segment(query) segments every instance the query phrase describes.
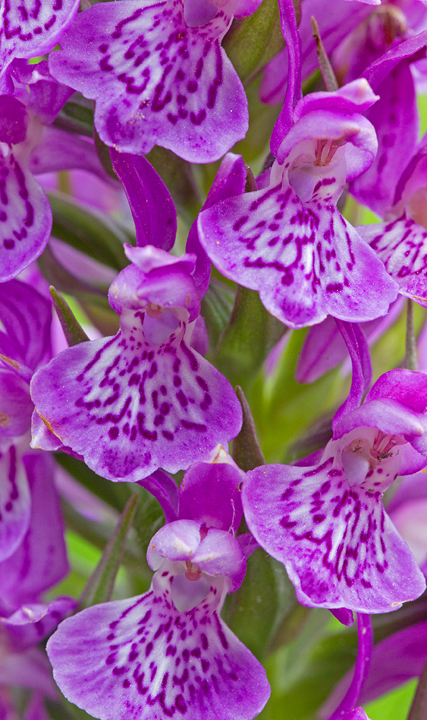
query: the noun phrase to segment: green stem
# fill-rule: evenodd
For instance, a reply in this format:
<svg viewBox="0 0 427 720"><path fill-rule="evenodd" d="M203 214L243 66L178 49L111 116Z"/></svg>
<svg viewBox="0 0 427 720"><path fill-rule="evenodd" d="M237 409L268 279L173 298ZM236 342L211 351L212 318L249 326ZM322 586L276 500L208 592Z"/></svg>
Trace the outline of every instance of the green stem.
<svg viewBox="0 0 427 720"><path fill-rule="evenodd" d="M414 305L412 300L408 299L407 302L407 312L406 335L406 345L405 368L412 370L417 370L417 351L414 322Z"/></svg>
<svg viewBox="0 0 427 720"><path fill-rule="evenodd" d="M312 33L316 44L319 67L325 84L326 90L329 92L337 91L339 86L332 67L324 47L320 34L319 28L316 20L313 16L311 17Z"/></svg>

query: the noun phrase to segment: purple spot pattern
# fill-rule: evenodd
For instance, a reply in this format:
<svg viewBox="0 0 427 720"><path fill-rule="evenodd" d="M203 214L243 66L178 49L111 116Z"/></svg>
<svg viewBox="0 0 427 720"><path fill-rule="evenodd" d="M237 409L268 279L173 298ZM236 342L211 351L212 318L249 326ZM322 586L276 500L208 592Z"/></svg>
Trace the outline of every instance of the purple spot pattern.
<svg viewBox="0 0 427 720"><path fill-rule="evenodd" d="M44 249L48 241L52 224L52 218L50 206L46 196L38 183L33 177L17 159L11 151L7 158L0 156L0 282L12 279L23 269L39 256Z"/></svg>
<svg viewBox="0 0 427 720"><path fill-rule="evenodd" d="M88 465L106 478L136 480L146 476L160 466L172 472L183 469L209 451L219 442L224 443L236 435L240 428L240 415L237 400L229 384L218 371L188 346L184 338L186 325L183 321L163 344L153 347L146 342L142 330L143 312L131 312L126 322L126 330L113 337L70 348L37 373L32 385L32 395L39 413L50 422L53 430L64 443L83 456Z"/></svg>
<svg viewBox="0 0 427 720"><path fill-rule="evenodd" d="M301 601L307 605L336 608L342 606L360 612L384 612L418 596L423 590L424 582L409 549L400 537L383 509L382 495L398 475L397 449L387 458L380 459L378 467L369 470L363 482L350 484L336 455L326 450L320 464L310 468L297 468L275 465L252 472L249 486L244 486L243 502L245 514L250 529L262 546L275 557L284 563ZM329 449L334 453L334 442Z"/></svg>
<svg viewBox="0 0 427 720"><path fill-rule="evenodd" d="M2 480L0 487L0 562L11 556L19 546L29 526L31 506L30 493L27 476L21 459L22 449L9 438L0 438L0 469Z"/></svg>
<svg viewBox="0 0 427 720"><path fill-rule="evenodd" d="M183 19L183 0L170 0L144 9L139 3L131 2L95 6L90 12L81 14L62 43L63 52L53 55L51 65L53 74L97 101L95 120L98 131L105 142L127 152L147 153L156 143L169 147L187 159L201 162L219 158L239 139L243 137L247 128L247 104L240 82L220 46L220 41L230 24L233 17L220 9L214 19L202 27L189 28ZM86 51L84 61L80 60L82 35L93 50L91 58Z"/></svg>
<svg viewBox="0 0 427 720"><path fill-rule="evenodd" d="M243 285L260 291L261 300L269 311L283 322L293 327L300 327L319 322L329 315L351 321L361 321L371 319L387 311L389 304L397 293L382 266L349 223L341 216L328 192L329 185L334 192L334 178L325 177L318 182L310 202L302 203L291 187L285 183L219 203L199 216L199 231L202 243L213 262L224 274Z"/></svg>
<svg viewBox="0 0 427 720"><path fill-rule="evenodd" d="M159 570L154 577L151 591L142 596L90 608L68 620L49 641L48 650L57 683L69 699L103 720L126 716L130 720L143 720L176 717L242 719L255 716L262 706L257 694L265 691L265 674L258 662L225 625L213 608L217 605L218 582L213 583L205 600L188 612L179 613L172 602L170 588L174 573ZM246 684L251 681L256 683L257 691L248 694Z"/></svg>
<svg viewBox="0 0 427 720"><path fill-rule="evenodd" d="M18 2L11 0L5 0L2 4L2 21L0 27L0 59L2 70L11 62L14 57L28 58L49 50L54 46L60 34L70 23L79 4L79 0L22 0Z"/></svg>
<svg viewBox="0 0 427 720"><path fill-rule="evenodd" d="M360 234L367 240L384 264L387 271L399 285L402 293L411 296L416 295L415 299L427 307L427 230L404 213L398 218L386 224L369 226L359 228Z"/></svg>

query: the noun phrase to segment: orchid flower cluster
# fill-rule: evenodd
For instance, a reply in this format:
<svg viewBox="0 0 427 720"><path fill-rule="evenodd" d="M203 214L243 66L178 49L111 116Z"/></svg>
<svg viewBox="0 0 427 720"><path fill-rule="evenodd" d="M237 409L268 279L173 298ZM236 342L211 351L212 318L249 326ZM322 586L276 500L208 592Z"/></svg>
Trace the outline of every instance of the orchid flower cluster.
<svg viewBox="0 0 427 720"><path fill-rule="evenodd" d="M423 94L427 92L427 0L157 0L4 0L0 9L0 719L201 720L384 720L374 700L407 682L396 720L426 720L427 669L427 135L421 137Z"/></svg>

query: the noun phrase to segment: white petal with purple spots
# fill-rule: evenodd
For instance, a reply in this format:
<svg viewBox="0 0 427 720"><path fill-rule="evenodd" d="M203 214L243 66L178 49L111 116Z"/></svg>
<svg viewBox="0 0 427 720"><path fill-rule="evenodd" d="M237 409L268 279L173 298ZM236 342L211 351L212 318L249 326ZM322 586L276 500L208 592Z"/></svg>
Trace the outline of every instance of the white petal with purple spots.
<svg viewBox="0 0 427 720"><path fill-rule="evenodd" d="M171 563L166 561L153 580L152 590L140 597L94 606L63 622L48 643L48 653L54 669L55 680L68 699L102 720L164 720L171 717L187 717L193 720L250 720L260 712L270 693L264 669L223 622L213 608L222 580L211 582L206 599L191 610L181 613L176 610L171 597L171 584L175 579Z"/></svg>
<svg viewBox="0 0 427 720"><path fill-rule="evenodd" d="M84 457L86 464L103 476L115 480L139 480L161 467L173 473L204 456L219 442L225 444L238 433L241 423L241 408L229 383L215 368L188 346L185 337L185 323L180 321L176 330L161 345L151 346L146 342L142 329L143 313L123 310L121 316L122 330L114 337L81 344L63 352L33 377L32 394L37 410L62 442Z"/></svg>
<svg viewBox="0 0 427 720"><path fill-rule="evenodd" d="M325 177L318 182L310 202L303 203L287 183L223 201L200 214L198 227L201 242L209 256L221 272L242 285L260 291L261 300L270 312L291 327L301 327L321 322L328 314L352 322L366 321L385 314L397 293L397 286L384 271L384 267L354 229L340 214L326 192L328 182L333 187L336 179Z"/></svg>
<svg viewBox="0 0 427 720"><path fill-rule="evenodd" d="M188 161L208 162L218 159L238 140L245 136L248 121L246 96L236 73L219 44L233 17L221 9L211 21L200 27L188 27L184 19L182 0L170 0L147 7L133 0L124 0L119 3L98 4L79 16L61 42L62 51L51 55L51 71L56 78L82 92L85 96L96 100L95 124L103 141L123 152L145 154L156 144L169 148Z"/></svg>

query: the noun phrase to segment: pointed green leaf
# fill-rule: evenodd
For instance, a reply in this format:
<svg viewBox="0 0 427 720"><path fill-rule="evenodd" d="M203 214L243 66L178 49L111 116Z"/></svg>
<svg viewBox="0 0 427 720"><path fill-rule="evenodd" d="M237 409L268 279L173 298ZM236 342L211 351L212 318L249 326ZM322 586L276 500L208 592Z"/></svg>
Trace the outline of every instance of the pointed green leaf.
<svg viewBox="0 0 427 720"><path fill-rule="evenodd" d="M329 92L334 92L338 90L338 83L333 69L325 50L321 37L318 25L316 19L312 16L311 18L312 32L316 45L318 61L319 66L326 89Z"/></svg>
<svg viewBox="0 0 427 720"><path fill-rule="evenodd" d="M80 599L80 609L110 600L113 591L115 579L121 563L125 548L127 535L132 524L139 498L139 494L135 493L129 499L127 503L112 535L105 547L100 561L89 581Z"/></svg>
<svg viewBox="0 0 427 720"><path fill-rule="evenodd" d="M223 282L214 277L211 277L209 288L202 301L202 314L206 325L209 341L209 346L213 349L217 344L220 333L224 330L229 320L233 306L235 294L231 288Z"/></svg>
<svg viewBox="0 0 427 720"><path fill-rule="evenodd" d="M59 319L67 341L70 347L89 340L87 335L74 316L68 304L53 286L49 288L53 303Z"/></svg>
<svg viewBox="0 0 427 720"><path fill-rule="evenodd" d="M215 356L215 364L233 385L241 385L246 391L270 351L286 330L285 326L268 312L261 303L257 292L238 286L236 293L234 306L228 325L221 334Z"/></svg>
<svg viewBox="0 0 427 720"><path fill-rule="evenodd" d="M64 105L53 122L53 126L66 131L92 138L93 134L94 120L93 121L94 111L94 102L85 98L79 93L75 93Z"/></svg>
<svg viewBox="0 0 427 720"><path fill-rule="evenodd" d="M232 62L240 78L244 82L251 78L258 70L282 50L285 44L280 24L279 6L276 0L263 0L256 12L236 23L227 34L223 42L223 46L228 56Z"/></svg>
<svg viewBox="0 0 427 720"><path fill-rule="evenodd" d="M116 174L114 170L110 154L110 150L108 146L102 141L95 127L94 129L94 143L97 154L100 161L104 169L111 178L119 182Z"/></svg>
<svg viewBox="0 0 427 720"><path fill-rule="evenodd" d="M234 593L228 596L222 615L226 623L246 646L260 659L266 656L272 639L287 613L293 608L296 603L294 589L287 576L283 565L270 557L260 548L254 552L248 561L247 572L242 586Z"/></svg>
<svg viewBox="0 0 427 720"><path fill-rule="evenodd" d="M249 405L241 387L237 386L235 390L242 407L243 415L243 421L242 428L239 434L233 442L233 449L232 454L233 458L239 467L246 472L265 463L257 438L255 426L250 409Z"/></svg>
<svg viewBox="0 0 427 720"><path fill-rule="evenodd" d="M129 264L123 250L123 243L131 240L130 236L119 224L98 210L84 208L71 200L67 195L57 192L48 194L52 209L53 219L52 236L67 243L101 263L119 271Z"/></svg>

